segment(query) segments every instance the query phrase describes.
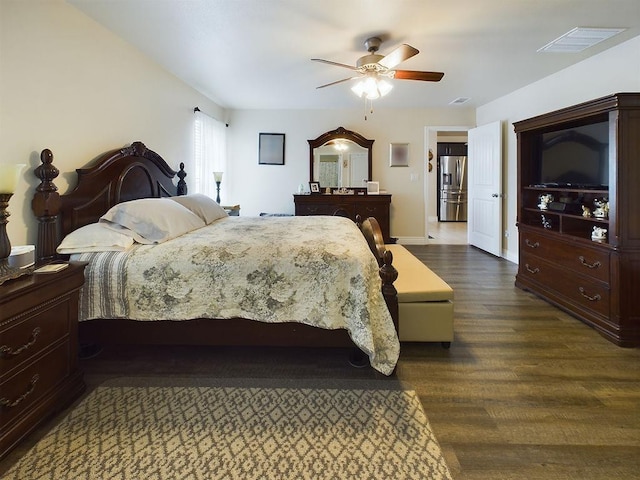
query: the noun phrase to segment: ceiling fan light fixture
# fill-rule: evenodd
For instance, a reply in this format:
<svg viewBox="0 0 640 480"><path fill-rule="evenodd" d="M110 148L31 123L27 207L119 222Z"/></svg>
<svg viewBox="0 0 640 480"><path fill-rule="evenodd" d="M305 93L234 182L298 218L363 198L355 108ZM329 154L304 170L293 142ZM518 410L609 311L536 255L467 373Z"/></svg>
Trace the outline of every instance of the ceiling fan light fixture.
<svg viewBox="0 0 640 480"><path fill-rule="evenodd" d="M385 96L392 90L393 86L389 81L372 76L368 76L359 80L351 89L356 95L362 98L363 96L369 100L373 100Z"/></svg>

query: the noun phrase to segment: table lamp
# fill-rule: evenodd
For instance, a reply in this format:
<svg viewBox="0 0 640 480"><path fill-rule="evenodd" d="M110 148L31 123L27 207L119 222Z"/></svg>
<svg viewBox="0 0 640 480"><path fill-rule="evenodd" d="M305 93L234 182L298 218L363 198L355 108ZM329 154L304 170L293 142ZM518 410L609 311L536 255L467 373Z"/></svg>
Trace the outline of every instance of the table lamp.
<svg viewBox="0 0 640 480"><path fill-rule="evenodd" d="M223 172L213 172L215 183L216 181L217 193L216 201L219 205L220 203L220 185L222 180Z"/></svg>
<svg viewBox="0 0 640 480"><path fill-rule="evenodd" d="M19 268L13 267L9 265L9 258L11 251L11 245L6 230L6 226L10 214L7 210L11 196L13 195L19 176L22 170L26 165L22 164L16 165L0 165L0 284L10 279L16 278L25 273Z"/></svg>

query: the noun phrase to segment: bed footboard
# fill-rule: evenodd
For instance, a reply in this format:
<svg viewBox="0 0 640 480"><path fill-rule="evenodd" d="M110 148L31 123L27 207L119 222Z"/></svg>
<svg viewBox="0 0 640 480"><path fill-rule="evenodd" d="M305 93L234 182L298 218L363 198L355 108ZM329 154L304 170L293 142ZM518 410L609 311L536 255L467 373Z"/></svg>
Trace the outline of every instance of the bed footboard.
<svg viewBox="0 0 640 480"><path fill-rule="evenodd" d="M398 272L392 264L393 258L391 251L387 250L384 243L383 235L377 220L373 217L370 217L360 223L358 218L357 222L370 248L377 260L380 268L379 271L382 283L382 292L397 331L399 331L399 321L397 292L394 283L398 276Z"/></svg>

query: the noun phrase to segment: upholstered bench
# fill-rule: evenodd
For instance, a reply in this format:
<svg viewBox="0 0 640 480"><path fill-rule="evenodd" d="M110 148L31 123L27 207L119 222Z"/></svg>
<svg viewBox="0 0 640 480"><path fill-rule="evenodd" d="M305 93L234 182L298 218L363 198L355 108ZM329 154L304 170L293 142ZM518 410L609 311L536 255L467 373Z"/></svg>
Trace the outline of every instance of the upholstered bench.
<svg viewBox="0 0 640 480"><path fill-rule="evenodd" d="M393 264L398 272L398 278L394 283L398 292L399 314L399 340L409 342L441 342L443 347L448 348L453 338L453 291L451 287L405 248L401 245L392 244L385 247L393 253Z"/></svg>

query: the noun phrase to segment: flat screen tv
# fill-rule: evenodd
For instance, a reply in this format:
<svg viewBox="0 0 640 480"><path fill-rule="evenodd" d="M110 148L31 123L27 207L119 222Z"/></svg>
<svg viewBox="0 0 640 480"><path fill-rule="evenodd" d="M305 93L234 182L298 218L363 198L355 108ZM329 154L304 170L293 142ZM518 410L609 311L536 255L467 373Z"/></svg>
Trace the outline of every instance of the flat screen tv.
<svg viewBox="0 0 640 480"><path fill-rule="evenodd" d="M536 147L537 155L537 184L544 186L566 186L576 188L607 188L609 181L608 169L609 141L609 125L607 121L595 123L540 134Z"/></svg>

